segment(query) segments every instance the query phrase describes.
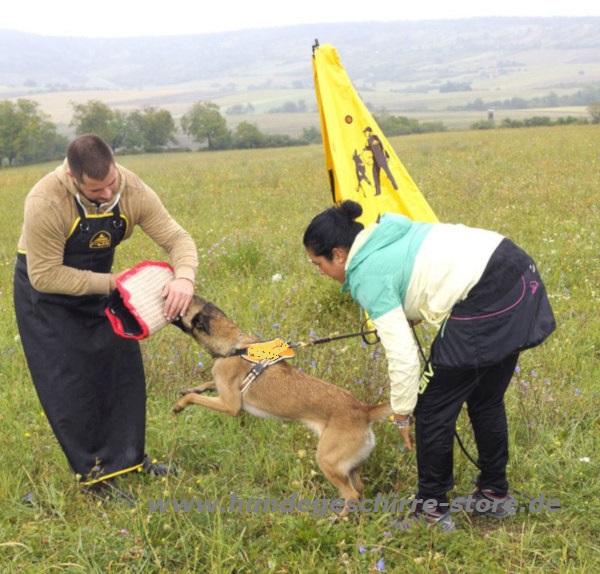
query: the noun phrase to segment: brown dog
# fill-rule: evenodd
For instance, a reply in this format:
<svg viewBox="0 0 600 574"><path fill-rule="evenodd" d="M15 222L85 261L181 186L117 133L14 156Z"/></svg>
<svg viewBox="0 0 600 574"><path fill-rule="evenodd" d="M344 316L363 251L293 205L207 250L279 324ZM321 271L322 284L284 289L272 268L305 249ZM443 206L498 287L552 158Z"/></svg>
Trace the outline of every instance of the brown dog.
<svg viewBox="0 0 600 574"><path fill-rule="evenodd" d="M212 369L213 380L197 388L184 391L183 396L172 408L176 414L192 403L235 416L243 410L255 416L300 421L318 434L319 440L316 457L320 468L326 476L340 491L346 503L342 515L347 514L348 500L358 500L364 489L359 473L360 464L368 457L376 443L370 424L390 415L392 411L389 404L368 405L360 401L348 391L299 371L283 360L269 366L242 392L241 387L253 365L238 354L259 340L244 334L217 306L195 295L187 313L174 324L191 336L216 359ZM204 396L200 393L215 388L219 396Z"/></svg>

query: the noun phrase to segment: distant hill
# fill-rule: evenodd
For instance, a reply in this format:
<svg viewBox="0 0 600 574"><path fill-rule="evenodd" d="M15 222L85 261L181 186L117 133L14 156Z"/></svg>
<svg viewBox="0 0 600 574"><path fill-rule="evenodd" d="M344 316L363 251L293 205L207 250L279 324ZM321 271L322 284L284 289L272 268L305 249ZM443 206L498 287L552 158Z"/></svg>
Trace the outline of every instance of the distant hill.
<svg viewBox="0 0 600 574"><path fill-rule="evenodd" d="M413 22L308 25L189 36L109 39L60 38L0 30L0 99L23 97L40 100L49 113L60 113L49 106L96 98L124 107L152 105L172 110L177 116L196 100L212 100L225 107L251 103L255 113L266 113L283 102L304 99L313 106L311 52L315 40L335 46L347 71L363 97L396 112L417 113L440 112L476 99L529 98L551 92L565 94L600 85L600 18L483 18Z"/></svg>

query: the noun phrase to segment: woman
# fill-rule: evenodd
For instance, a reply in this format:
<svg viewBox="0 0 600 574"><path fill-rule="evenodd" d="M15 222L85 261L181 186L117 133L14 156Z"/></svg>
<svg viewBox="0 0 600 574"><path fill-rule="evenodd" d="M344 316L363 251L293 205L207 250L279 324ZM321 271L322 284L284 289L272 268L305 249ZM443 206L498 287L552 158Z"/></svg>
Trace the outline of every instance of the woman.
<svg viewBox="0 0 600 574"><path fill-rule="evenodd" d="M440 525L443 530L453 530L455 526L449 511L447 492L453 488L453 438L456 420L465 401L477 444L479 474L475 493L452 501L452 510L461 508L500 519L515 513L515 500L509 495L506 468L508 460L508 435L504 396L521 351L541 344L555 328L555 320L542 281L530 256L508 239L495 232L453 224L414 222L401 215L388 213L366 229L357 219L363 212L359 203L346 201L317 215L306 229L303 242L309 257L322 273L336 280L368 314L375 326L386 354L391 385L390 396L395 422L408 449L413 450L409 424L415 416L418 475L419 479L417 501L409 518L400 525L407 528L416 521ZM422 376L417 347L411 331L411 323L422 321L440 327Z"/></svg>

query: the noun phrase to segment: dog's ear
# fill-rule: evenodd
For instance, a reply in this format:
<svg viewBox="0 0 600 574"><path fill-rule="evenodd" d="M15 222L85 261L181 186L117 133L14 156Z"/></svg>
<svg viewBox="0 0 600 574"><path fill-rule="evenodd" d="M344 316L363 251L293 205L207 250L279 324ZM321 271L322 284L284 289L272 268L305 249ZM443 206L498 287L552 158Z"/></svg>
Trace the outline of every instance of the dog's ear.
<svg viewBox="0 0 600 574"><path fill-rule="evenodd" d="M202 312L200 312L193 316L191 323L192 328L201 331L203 331L209 334L210 328L210 323L211 319L210 315L206 314Z"/></svg>
<svg viewBox="0 0 600 574"><path fill-rule="evenodd" d="M218 307L212 303L208 302L207 302L204 308L204 312L208 315L212 315L217 314L224 315L222 316L227 317L227 315Z"/></svg>
<svg viewBox="0 0 600 574"><path fill-rule="evenodd" d="M210 334L210 324L213 318L217 316L227 317L224 312L212 303L207 302L199 312L194 315L191 321L192 328Z"/></svg>

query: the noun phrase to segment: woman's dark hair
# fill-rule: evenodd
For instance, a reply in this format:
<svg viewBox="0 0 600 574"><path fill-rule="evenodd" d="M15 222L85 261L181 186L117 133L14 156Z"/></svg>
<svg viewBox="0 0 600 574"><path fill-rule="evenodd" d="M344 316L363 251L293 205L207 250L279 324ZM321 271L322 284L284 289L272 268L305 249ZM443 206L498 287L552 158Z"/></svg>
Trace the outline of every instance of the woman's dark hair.
<svg viewBox="0 0 600 574"><path fill-rule="evenodd" d="M314 217L306 229L303 238L304 247L312 252L316 256L323 256L328 260L333 260L333 248L341 247L349 250L359 232L364 229L363 224L355 220L362 215L362 206L358 203L351 200L347 200L338 205L327 209Z"/></svg>
<svg viewBox="0 0 600 574"><path fill-rule="evenodd" d="M67 152L67 160L70 172L81 183L84 173L91 179L101 181L108 175L110 167L114 164L114 159L112 151L110 147L103 139L96 135L92 134L85 134L72 141L68 147Z"/></svg>

